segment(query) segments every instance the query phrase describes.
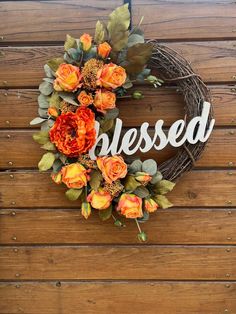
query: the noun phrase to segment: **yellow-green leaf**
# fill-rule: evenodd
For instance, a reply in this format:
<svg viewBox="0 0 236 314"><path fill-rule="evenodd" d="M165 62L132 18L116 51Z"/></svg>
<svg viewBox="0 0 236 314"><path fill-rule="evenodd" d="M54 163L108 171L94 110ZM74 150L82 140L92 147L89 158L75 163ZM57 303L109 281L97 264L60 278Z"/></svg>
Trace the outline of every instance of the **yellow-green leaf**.
<svg viewBox="0 0 236 314"><path fill-rule="evenodd" d="M65 194L67 198L71 201L73 201L77 200L80 196L83 190L84 189L68 189Z"/></svg>
<svg viewBox="0 0 236 314"><path fill-rule="evenodd" d="M167 196L161 195L156 195L152 197L157 203L161 208L165 209L173 206L173 204L165 197Z"/></svg>
<svg viewBox="0 0 236 314"><path fill-rule="evenodd" d="M76 43L76 39L71 36L68 34L67 33L65 44L64 42L64 47L65 51L67 51L71 48L76 48L77 44Z"/></svg>
<svg viewBox="0 0 236 314"><path fill-rule="evenodd" d="M121 50L127 45L129 32L128 33L128 29L130 24L130 13L128 8L128 4L126 4L120 7L119 7L112 12L109 16L109 21L107 27L109 33L111 46L114 51L119 51Z"/></svg>
<svg viewBox="0 0 236 314"><path fill-rule="evenodd" d="M95 43L99 44L105 41L107 37L107 30L105 24L103 22L97 21L96 26L94 39Z"/></svg>
<svg viewBox="0 0 236 314"><path fill-rule="evenodd" d="M42 146L40 147L46 150L53 151L57 150L56 149L55 145L51 142L49 141Z"/></svg>
<svg viewBox="0 0 236 314"><path fill-rule="evenodd" d="M38 167L40 171L45 171L49 170L52 166L55 160L55 155L53 153L49 152L47 153L45 153L42 157L38 164Z"/></svg>
<svg viewBox="0 0 236 314"><path fill-rule="evenodd" d="M133 192L137 187L141 185L142 184L137 181L136 180L134 176L130 175L128 175L125 179L125 181L124 186L126 191Z"/></svg>
<svg viewBox="0 0 236 314"><path fill-rule="evenodd" d="M38 132L34 134L33 133L33 137L34 141L35 141L40 144L43 145L47 143L48 141L49 143L49 135L48 131L40 131Z"/></svg>
<svg viewBox="0 0 236 314"><path fill-rule="evenodd" d="M157 194L161 194L161 195L165 194L169 192L174 189L175 183L172 182L167 180L162 180L158 182L154 185L154 190Z"/></svg>
<svg viewBox="0 0 236 314"><path fill-rule="evenodd" d="M100 187L101 183L101 180L102 182L103 178L100 172L96 170L93 170L90 174L90 178L89 183L91 187L93 190L98 191L96 190Z"/></svg>
<svg viewBox="0 0 236 314"><path fill-rule="evenodd" d="M125 68L128 73L138 73L142 71L144 66L147 64L152 54L153 45L150 43L138 43L128 48L127 54L127 58L128 64Z"/></svg>
<svg viewBox="0 0 236 314"><path fill-rule="evenodd" d="M56 92L54 92L51 96L49 100L50 107L54 107L55 108L60 109L60 105L61 101L58 93Z"/></svg>
<svg viewBox="0 0 236 314"><path fill-rule="evenodd" d="M60 58L54 58L48 61L47 64L54 72L56 72L60 64L64 63L65 62L64 59L59 57Z"/></svg>
<svg viewBox="0 0 236 314"><path fill-rule="evenodd" d="M102 221L108 220L110 218L112 214L112 205L110 205L107 209L99 210L99 216Z"/></svg>

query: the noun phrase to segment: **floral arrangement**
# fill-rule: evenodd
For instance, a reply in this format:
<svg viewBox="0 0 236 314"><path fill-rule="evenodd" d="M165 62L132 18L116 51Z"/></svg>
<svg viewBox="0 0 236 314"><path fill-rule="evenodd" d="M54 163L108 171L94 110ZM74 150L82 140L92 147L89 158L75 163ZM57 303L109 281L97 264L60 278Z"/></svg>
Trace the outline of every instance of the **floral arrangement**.
<svg viewBox="0 0 236 314"><path fill-rule="evenodd" d="M99 156L99 145L96 149L96 159L90 158L89 151L95 146L97 135L95 125L96 121L100 124L99 134L105 133L112 136L115 121L119 114L117 103L119 99L128 95L136 99L144 97L140 91L129 92L130 88L137 82L144 82L156 87L164 82L151 74L151 70L147 68L147 64L152 54L152 44L145 42L143 34L138 25L129 32L130 18L129 7L125 5L118 8L110 14L108 24L97 21L94 39L88 34L83 34L78 40L68 35L64 46L65 52L63 57L54 58L46 63L44 67L46 75L39 87L40 94L38 98L40 116L31 121L31 125L41 124L41 130L32 136L46 152L39 162L38 167L40 171L46 171L52 169L51 179L57 184L64 184L67 188L65 195L70 201L77 201L82 215L86 219L90 216L93 210L98 211L100 217L103 221L112 217L116 226L123 227L122 217L135 220L139 230L138 237L139 241L146 241L147 237L140 227L140 223L148 220L149 214L155 212L159 207L164 208L173 206L164 195L173 189L174 183L163 179L158 169L156 161L151 159L143 161L136 159L130 162L120 155Z"/></svg>

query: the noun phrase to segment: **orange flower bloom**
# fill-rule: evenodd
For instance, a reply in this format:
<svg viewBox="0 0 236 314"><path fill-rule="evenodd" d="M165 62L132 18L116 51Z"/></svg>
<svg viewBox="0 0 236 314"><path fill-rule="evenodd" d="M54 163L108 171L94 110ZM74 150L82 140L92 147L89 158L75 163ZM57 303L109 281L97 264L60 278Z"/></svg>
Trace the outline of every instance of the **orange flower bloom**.
<svg viewBox="0 0 236 314"><path fill-rule="evenodd" d="M115 93L112 92L104 89L105 90L97 90L96 93L94 100L94 105L97 109L99 111L105 113L107 109L111 109L115 108L116 104L115 105L116 100L116 96Z"/></svg>
<svg viewBox="0 0 236 314"><path fill-rule="evenodd" d="M143 216L142 207L142 199L134 194L122 194L119 200L117 210L118 211L127 218L139 218Z"/></svg>
<svg viewBox="0 0 236 314"><path fill-rule="evenodd" d="M124 68L115 64L111 63L107 64L103 64L105 65L98 71L97 76L97 83L98 85L108 89L114 89L123 85L126 79L126 73Z"/></svg>
<svg viewBox="0 0 236 314"><path fill-rule="evenodd" d="M59 151L67 156L72 157L77 157L81 154L88 152L88 150L92 148L96 141L95 118L94 114L89 108L81 107L77 109L76 113L70 112L65 113L60 115L56 120L54 124L49 133L51 142L54 143Z"/></svg>
<svg viewBox="0 0 236 314"><path fill-rule="evenodd" d="M68 188L72 188L79 189L87 185L87 181L89 178L87 172L87 170L80 164L78 163L74 163L63 167L60 172L62 176L62 181Z"/></svg>
<svg viewBox="0 0 236 314"><path fill-rule="evenodd" d="M55 74L57 78L54 81L54 89L57 91L65 91L72 92L77 90L81 85L80 81L82 77L79 68L70 64L61 64Z"/></svg>
<svg viewBox="0 0 236 314"><path fill-rule="evenodd" d="M147 173L143 172L136 172L135 177L135 179L139 182L143 184L147 184L150 180L151 182L152 176Z"/></svg>
<svg viewBox="0 0 236 314"><path fill-rule="evenodd" d="M107 58L110 53L112 48L111 47L107 42L105 42L98 45L98 55L105 59L106 58Z"/></svg>
<svg viewBox="0 0 236 314"><path fill-rule="evenodd" d="M88 106L93 103L93 98L91 94L87 94L86 91L81 91L77 98L81 105L84 106Z"/></svg>
<svg viewBox="0 0 236 314"><path fill-rule="evenodd" d="M144 203L144 207L147 212L151 213L157 210L158 206L158 205L154 200L150 198L150 199L145 200Z"/></svg>
<svg viewBox="0 0 236 314"><path fill-rule="evenodd" d="M110 184L118 179L123 178L126 176L127 172L127 166L122 157L120 156L114 156L108 157L110 156L106 156L102 157L97 157L97 163L98 167L101 171L104 178L106 182Z"/></svg>
<svg viewBox="0 0 236 314"><path fill-rule="evenodd" d="M80 38L80 42L82 43L82 48L84 51L88 51L90 49L92 42L92 37L88 34L84 33Z"/></svg>
<svg viewBox="0 0 236 314"><path fill-rule="evenodd" d="M112 200L112 197L109 192L106 191L101 188L99 188L98 191L96 191L92 190L90 194L87 197L87 201L91 203L92 207L99 210L107 209L110 205Z"/></svg>

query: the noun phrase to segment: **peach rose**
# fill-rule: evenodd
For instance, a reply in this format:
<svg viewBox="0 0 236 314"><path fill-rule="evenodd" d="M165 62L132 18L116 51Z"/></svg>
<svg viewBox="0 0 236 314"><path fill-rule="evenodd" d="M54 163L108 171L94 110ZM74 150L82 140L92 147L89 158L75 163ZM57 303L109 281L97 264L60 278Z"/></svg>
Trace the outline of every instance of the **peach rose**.
<svg viewBox="0 0 236 314"><path fill-rule="evenodd" d="M60 172L56 173L52 173L51 177L53 181L57 184L63 183L62 182L62 176Z"/></svg>
<svg viewBox="0 0 236 314"><path fill-rule="evenodd" d="M118 203L117 210L118 211L127 218L139 218L143 216L142 207L142 199L134 194L127 194L125 193L121 195L121 196Z"/></svg>
<svg viewBox="0 0 236 314"><path fill-rule="evenodd" d="M146 184L150 181L151 181L152 177L152 176L147 173L143 172L136 172L135 177L136 180L141 183L145 185Z"/></svg>
<svg viewBox="0 0 236 314"><path fill-rule="evenodd" d="M84 106L88 106L93 103L93 98L91 94L87 94L87 92L85 91L81 91L77 98L81 105Z"/></svg>
<svg viewBox="0 0 236 314"><path fill-rule="evenodd" d="M105 42L98 45L98 55L105 59L106 58L107 58L110 53L112 48L111 47L107 42Z"/></svg>
<svg viewBox="0 0 236 314"><path fill-rule="evenodd" d="M110 184L115 181L126 176L127 172L127 166L122 157L120 156L106 156L102 157L97 157L97 163L98 167L101 171L104 178L106 182Z"/></svg>
<svg viewBox="0 0 236 314"><path fill-rule="evenodd" d="M87 197L87 201L91 203L92 207L99 210L107 209L110 205L112 200L112 197L110 193L101 188L99 188L98 191L96 191L92 190L90 194Z"/></svg>
<svg viewBox="0 0 236 314"><path fill-rule="evenodd" d="M58 115L58 111L55 107L51 107L49 108L48 109L48 114L49 116L58 117L59 113Z"/></svg>
<svg viewBox="0 0 236 314"><path fill-rule="evenodd" d="M80 42L82 43L82 48L84 51L88 51L91 47L92 41L92 37L88 34L84 33L80 38Z"/></svg>
<svg viewBox="0 0 236 314"><path fill-rule="evenodd" d="M61 64L55 74L56 75L56 79L54 81L54 89L57 91L65 91L72 92L77 90L81 85L80 81L82 77L79 68L70 64Z"/></svg>
<svg viewBox="0 0 236 314"><path fill-rule="evenodd" d="M97 109L99 111L103 113L106 113L106 110L115 108L116 104L115 105L116 100L116 96L115 93L112 92L104 89L105 90L97 90L95 96L94 101L94 105Z"/></svg>
<svg viewBox="0 0 236 314"><path fill-rule="evenodd" d="M144 207L147 212L151 213L157 210L158 206L158 205L154 200L150 198L151 199L146 199L144 202Z"/></svg>
<svg viewBox="0 0 236 314"><path fill-rule="evenodd" d="M99 86L103 86L104 88L113 89L117 88L124 84L124 83L126 79L126 73L124 68L115 64L111 63L107 64L103 64L105 65L98 71L97 76L97 83Z"/></svg>
<svg viewBox="0 0 236 314"><path fill-rule="evenodd" d="M75 163L65 166L61 169L62 181L68 188L72 188L79 189L87 185L87 182L89 178L87 171L81 164L78 163Z"/></svg>

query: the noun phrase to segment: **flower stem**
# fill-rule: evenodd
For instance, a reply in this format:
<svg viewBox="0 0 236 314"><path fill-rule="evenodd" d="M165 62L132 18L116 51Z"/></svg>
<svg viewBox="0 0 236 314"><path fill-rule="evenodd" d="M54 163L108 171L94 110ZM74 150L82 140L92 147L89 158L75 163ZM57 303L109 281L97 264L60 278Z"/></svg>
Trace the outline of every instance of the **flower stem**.
<svg viewBox="0 0 236 314"><path fill-rule="evenodd" d="M139 223L137 219L135 219L135 221L139 231L139 233L142 233L142 231L140 227Z"/></svg>

